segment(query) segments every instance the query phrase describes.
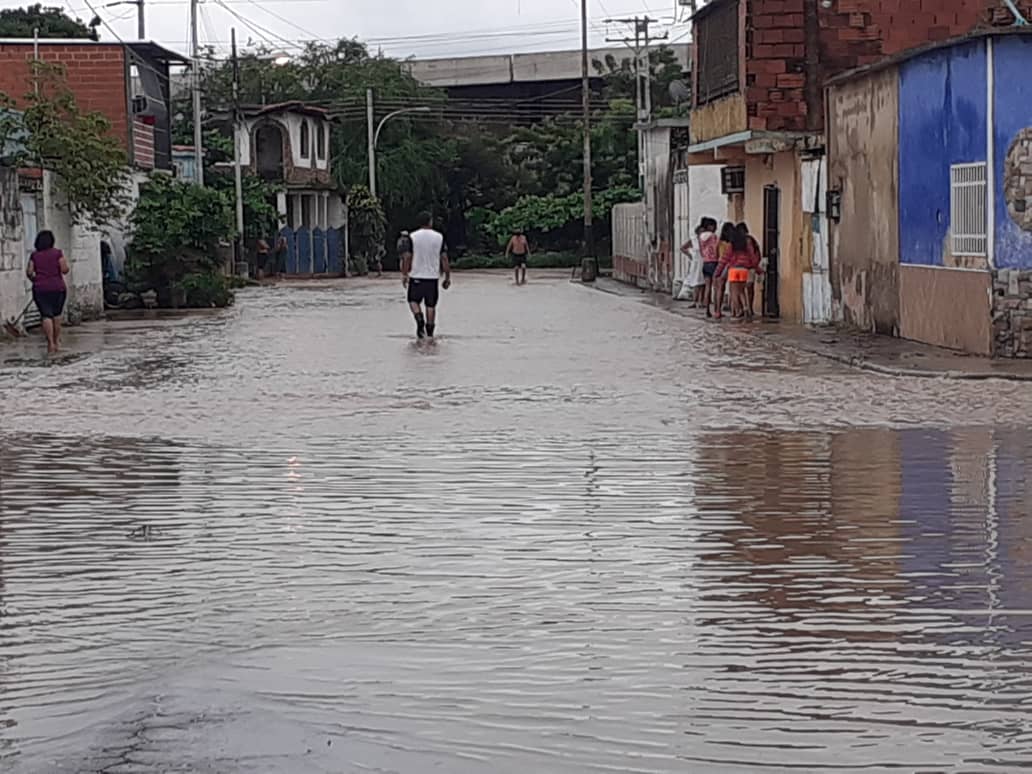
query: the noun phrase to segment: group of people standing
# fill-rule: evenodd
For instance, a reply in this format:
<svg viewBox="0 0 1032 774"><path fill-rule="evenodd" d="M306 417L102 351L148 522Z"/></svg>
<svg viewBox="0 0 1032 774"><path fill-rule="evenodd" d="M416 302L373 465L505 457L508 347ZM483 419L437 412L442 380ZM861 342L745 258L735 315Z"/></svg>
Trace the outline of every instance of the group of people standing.
<svg viewBox="0 0 1032 774"><path fill-rule="evenodd" d="M695 231L695 236L681 247L682 253L690 257L691 261L681 297L687 293L694 307L705 307L707 317L721 319L726 308L733 318L744 320L754 318L756 285L766 271L766 261L756 240L751 236L745 223L733 224L727 221L717 233L718 223L714 218L704 217ZM725 296L729 302L725 307Z"/></svg>

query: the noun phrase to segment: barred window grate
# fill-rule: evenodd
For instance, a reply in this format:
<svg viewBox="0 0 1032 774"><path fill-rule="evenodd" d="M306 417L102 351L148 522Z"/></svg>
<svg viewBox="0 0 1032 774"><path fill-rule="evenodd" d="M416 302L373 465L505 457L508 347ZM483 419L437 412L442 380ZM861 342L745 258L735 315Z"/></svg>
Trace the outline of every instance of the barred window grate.
<svg viewBox="0 0 1032 774"><path fill-rule="evenodd" d="M951 166L951 243L953 256L961 256L986 257L988 244L987 225L987 166L984 162L973 164L960 164Z"/></svg>
<svg viewBox="0 0 1032 774"><path fill-rule="evenodd" d="M726 1L714 6L706 15L697 21L696 30L698 53L697 104L702 105L739 91L739 2Z"/></svg>

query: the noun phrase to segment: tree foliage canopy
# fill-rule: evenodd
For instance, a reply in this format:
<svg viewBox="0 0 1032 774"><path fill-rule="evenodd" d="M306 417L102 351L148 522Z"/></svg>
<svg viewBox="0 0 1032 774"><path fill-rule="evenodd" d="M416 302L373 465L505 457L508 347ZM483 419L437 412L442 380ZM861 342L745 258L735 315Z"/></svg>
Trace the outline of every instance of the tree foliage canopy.
<svg viewBox="0 0 1032 774"><path fill-rule="evenodd" d="M87 25L77 18L70 17L60 7L44 7L39 3L22 8L11 8L0 10L0 37L9 38L33 38L37 31L40 38L88 39L99 40L95 23Z"/></svg>
<svg viewBox="0 0 1032 774"><path fill-rule="evenodd" d="M418 83L400 61L372 54L357 40L342 40L332 44L311 43L287 65L275 65L272 50L261 49L241 55L239 62L241 100L246 104L270 104L298 100L325 107L335 116L330 164L337 183L344 191L368 184L366 89L374 89L377 121L396 108L430 106L431 112L399 115L384 125L377 151L378 191L391 234L409 226L417 210L431 209L448 228L450 245L462 247L471 231L483 234L490 213L495 217L525 197L542 197L551 202L543 205L553 215L564 207L555 203L581 190L583 142L579 112L556 116L535 125L501 127L495 122L477 120L475 114L457 121L444 92ZM601 201L607 201L604 192L613 189L625 198L638 179L634 100L635 84L631 61L612 58L594 63L605 84L601 96L606 108L595 111L592 128L594 185ZM684 77L673 50L659 49L651 54L653 105L657 114L676 110L669 97L669 84ZM206 99L211 110L228 109L232 98L232 67L226 62L212 63L203 74ZM184 103L179 109L178 133L182 140L189 143L189 111ZM541 229L543 235L557 230Z"/></svg>

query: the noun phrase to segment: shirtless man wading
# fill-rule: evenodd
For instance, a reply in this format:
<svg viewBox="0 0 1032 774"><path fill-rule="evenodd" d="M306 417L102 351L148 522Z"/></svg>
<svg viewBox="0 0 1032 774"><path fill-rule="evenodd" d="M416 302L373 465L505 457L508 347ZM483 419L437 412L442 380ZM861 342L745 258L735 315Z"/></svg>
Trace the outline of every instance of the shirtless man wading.
<svg viewBox="0 0 1032 774"><path fill-rule="evenodd" d="M447 290L450 286L450 266L443 235L433 229L432 215L423 212L419 218L419 229L410 235L411 251L403 256L402 265L403 283L408 289L408 302L416 322L418 339L434 338L436 326L436 308L438 303L440 286ZM439 283L443 272L444 282Z"/></svg>

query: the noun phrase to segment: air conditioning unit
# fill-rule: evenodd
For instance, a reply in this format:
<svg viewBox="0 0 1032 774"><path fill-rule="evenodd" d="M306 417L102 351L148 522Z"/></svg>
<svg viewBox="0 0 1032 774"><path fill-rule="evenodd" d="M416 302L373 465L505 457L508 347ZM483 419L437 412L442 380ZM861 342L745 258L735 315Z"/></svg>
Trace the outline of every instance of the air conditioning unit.
<svg viewBox="0 0 1032 774"><path fill-rule="evenodd" d="M722 191L723 195L742 194L745 192L745 166L728 166L721 169L722 185Z"/></svg>

